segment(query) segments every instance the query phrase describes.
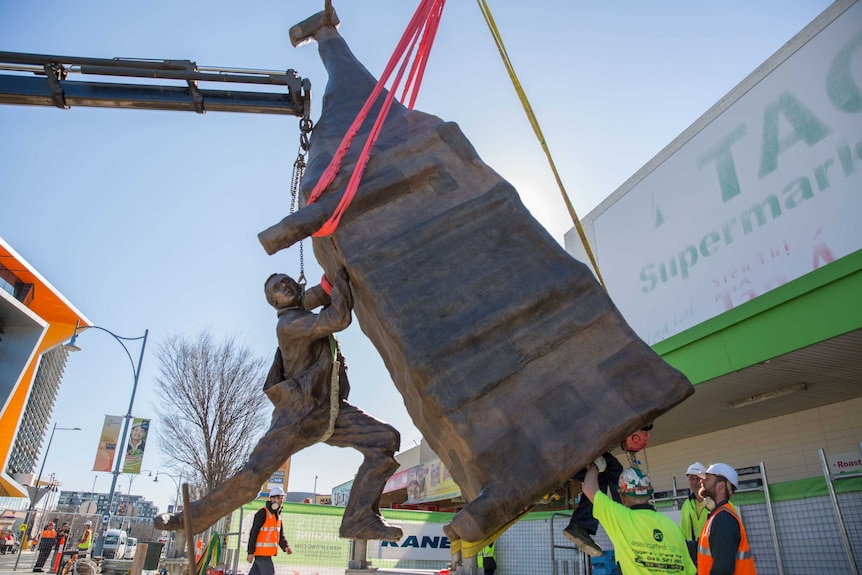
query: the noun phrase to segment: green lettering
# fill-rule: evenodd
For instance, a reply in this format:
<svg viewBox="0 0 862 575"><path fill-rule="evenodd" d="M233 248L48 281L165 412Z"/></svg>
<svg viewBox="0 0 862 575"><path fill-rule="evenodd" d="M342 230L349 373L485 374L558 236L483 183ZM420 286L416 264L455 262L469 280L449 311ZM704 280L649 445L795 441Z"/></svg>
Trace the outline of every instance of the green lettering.
<svg viewBox="0 0 862 575"><path fill-rule="evenodd" d="M681 276L683 279L688 278L689 275L688 270L696 264L698 259L698 253L696 248L689 244L684 250L679 253L679 264Z"/></svg>
<svg viewBox="0 0 862 575"><path fill-rule="evenodd" d="M648 293L654 289L658 282L658 278L654 272L655 264L648 264L643 267L640 273L640 277L641 281L650 284L648 285L642 285L641 289L644 293Z"/></svg>
<svg viewBox="0 0 862 575"><path fill-rule="evenodd" d="M862 111L862 95L853 77L851 69L851 62L854 51L862 44L862 32L857 32L838 53L833 60L828 70L826 82L826 92L830 101L836 109L849 113L857 113Z"/></svg>
<svg viewBox="0 0 862 575"><path fill-rule="evenodd" d="M781 211L778 199L774 194L770 194L761 204L756 204L741 214L742 227L745 235L751 233L753 229L750 217L753 213L756 217L758 228L766 224L766 217L762 206L767 204L770 208L773 221L777 217L781 215Z"/></svg>
<svg viewBox="0 0 862 575"><path fill-rule="evenodd" d="M725 245L729 245L733 243L733 237L731 228L736 221L736 217L733 217L722 226L722 231Z"/></svg>
<svg viewBox="0 0 862 575"><path fill-rule="evenodd" d="M710 232L702 238L700 245L700 252L705 258L713 254L719 249L720 235L716 232Z"/></svg>
<svg viewBox="0 0 862 575"><path fill-rule="evenodd" d="M845 177L855 173L856 169L854 164L852 152L848 145L844 144L837 148L839 158L842 168Z"/></svg>
<svg viewBox="0 0 862 575"><path fill-rule="evenodd" d="M759 178L763 178L777 169L778 165L778 156L801 140L805 142L809 147L817 143L830 133L831 129L822 122L807 108L789 92L784 92L776 102L766 107L764 112L763 133ZM783 115L793 128L793 132L779 139L779 114Z"/></svg>
<svg viewBox="0 0 862 575"><path fill-rule="evenodd" d="M789 183L783 190L783 194L789 194L785 200L785 207L789 209L795 208L804 201L813 197L813 191L809 180L805 177L801 177Z"/></svg>
<svg viewBox="0 0 862 575"><path fill-rule="evenodd" d="M701 155L697 160L697 166L699 170L712 161L715 161L718 178L723 202L725 203L740 193L740 187L731 150L731 146L748 132L744 123L738 126L728 135Z"/></svg>
<svg viewBox="0 0 862 575"><path fill-rule="evenodd" d="M830 157L827 161L820 165L815 167L814 172L818 187L818 191L824 191L830 187L827 171L828 167L834 163L834 159Z"/></svg>

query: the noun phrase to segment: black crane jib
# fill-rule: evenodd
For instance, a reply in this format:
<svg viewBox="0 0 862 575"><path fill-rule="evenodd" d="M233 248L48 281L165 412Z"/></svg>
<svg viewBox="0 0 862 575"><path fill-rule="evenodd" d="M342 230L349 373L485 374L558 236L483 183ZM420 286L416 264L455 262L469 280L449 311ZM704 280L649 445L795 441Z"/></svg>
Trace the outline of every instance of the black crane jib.
<svg viewBox="0 0 862 575"><path fill-rule="evenodd" d="M0 74L0 104L50 106L66 109L78 106L187 111L202 113L209 111L294 115L308 120L311 110L311 83L289 68L286 72L231 68L201 67L191 60L157 60L116 58L112 59L72 57L8 52L0 52L0 71L9 73ZM94 82L66 79L70 73L116 78L129 77L153 80L180 80L186 84L168 85L153 83L126 84L115 80ZM199 88L199 82L216 82L284 87L287 91L243 91Z"/></svg>

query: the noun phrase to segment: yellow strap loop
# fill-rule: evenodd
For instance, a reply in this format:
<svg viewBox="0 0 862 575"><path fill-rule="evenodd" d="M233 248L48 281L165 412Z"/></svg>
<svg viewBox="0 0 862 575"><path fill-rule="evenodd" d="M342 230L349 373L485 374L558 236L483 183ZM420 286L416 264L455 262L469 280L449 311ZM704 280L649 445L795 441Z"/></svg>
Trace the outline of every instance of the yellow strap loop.
<svg viewBox="0 0 862 575"><path fill-rule="evenodd" d="M561 193L564 202L584 247L591 264L601 285L606 288L596 260L583 228L573 206L570 201L554 162L536 117L509 58L501 36L488 6L486 0L476 0L488 26L519 99L536 136L546 156Z"/></svg>

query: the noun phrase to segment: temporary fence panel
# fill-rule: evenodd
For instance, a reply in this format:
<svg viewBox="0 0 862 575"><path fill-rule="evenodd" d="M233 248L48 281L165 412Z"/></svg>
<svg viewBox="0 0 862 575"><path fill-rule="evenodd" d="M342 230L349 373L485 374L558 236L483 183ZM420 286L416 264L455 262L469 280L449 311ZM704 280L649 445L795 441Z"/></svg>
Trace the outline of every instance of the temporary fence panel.
<svg viewBox="0 0 862 575"><path fill-rule="evenodd" d="M858 472L835 475L831 473L824 450L821 447L818 452L830 497L838 524L842 541L849 564L852 575L859 575L859 571L857 567L847 529L834 487L834 481L858 477L862 477L862 473ZM858 445L862 454L862 443Z"/></svg>

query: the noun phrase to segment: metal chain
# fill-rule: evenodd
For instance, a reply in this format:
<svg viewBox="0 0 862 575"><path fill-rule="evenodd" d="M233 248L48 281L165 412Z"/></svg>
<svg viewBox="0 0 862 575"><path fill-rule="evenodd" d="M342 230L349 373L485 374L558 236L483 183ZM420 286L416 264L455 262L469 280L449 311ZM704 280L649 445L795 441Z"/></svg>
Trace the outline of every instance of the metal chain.
<svg viewBox="0 0 862 575"><path fill-rule="evenodd" d="M302 207L300 205L300 190L305 170L307 166L306 158L309 148L309 134L313 128L313 124L311 120L307 118L300 119L300 143L297 157L294 163L291 184L291 200L289 213L292 214ZM303 292L307 281L304 272L304 239L299 242L300 260L300 272L297 282L302 288Z"/></svg>

